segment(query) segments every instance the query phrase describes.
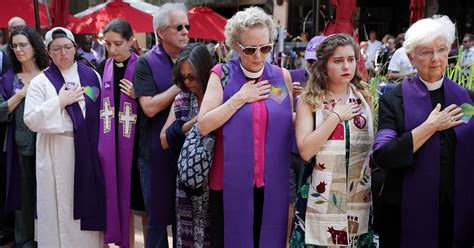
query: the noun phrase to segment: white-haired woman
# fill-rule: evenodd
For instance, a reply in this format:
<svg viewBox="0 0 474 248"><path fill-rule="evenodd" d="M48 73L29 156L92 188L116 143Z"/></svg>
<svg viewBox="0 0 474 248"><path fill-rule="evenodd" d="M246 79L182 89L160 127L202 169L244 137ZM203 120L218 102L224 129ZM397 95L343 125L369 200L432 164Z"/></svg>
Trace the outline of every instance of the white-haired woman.
<svg viewBox="0 0 474 248"><path fill-rule="evenodd" d="M474 243L474 198L470 195L474 187L474 154L471 149L474 145L474 121L469 119L468 114L464 115L460 106L473 105L474 94L442 75L446 68L449 48L455 37L455 26L445 15L421 20L412 25L406 33L404 47L412 64L417 68L418 75L406 79L391 92L384 95L380 99L378 131L374 143L374 162L386 172L385 183L381 195L383 204L382 225L380 235L381 247L472 247Z"/></svg>
<svg viewBox="0 0 474 248"><path fill-rule="evenodd" d="M199 120L200 131L203 135L217 130L216 152L210 176L212 220L211 229L211 247L285 247L288 206L288 186L290 162L292 115L292 86L289 72L265 62L273 46L272 42L276 36L275 24L271 17L258 7L251 7L234 15L226 25L227 44L238 53L238 57L223 66L219 65L213 68L206 92L200 109Z"/></svg>

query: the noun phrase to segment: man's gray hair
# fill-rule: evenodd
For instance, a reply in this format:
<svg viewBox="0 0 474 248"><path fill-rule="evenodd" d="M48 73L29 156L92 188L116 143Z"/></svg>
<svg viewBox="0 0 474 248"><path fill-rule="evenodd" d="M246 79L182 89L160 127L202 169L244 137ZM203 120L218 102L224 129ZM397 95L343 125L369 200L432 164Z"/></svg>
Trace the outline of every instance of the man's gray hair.
<svg viewBox="0 0 474 248"><path fill-rule="evenodd" d="M177 11L182 12L187 15L187 9L183 3L167 3L163 5L155 12L153 19L153 26L155 34L157 41L159 40L159 37L157 33L157 29L159 28L163 29L167 27L169 24L169 19L170 13L175 12Z"/></svg>
<svg viewBox="0 0 474 248"><path fill-rule="evenodd" d="M250 7L242 11L237 12L231 19L229 19L225 27L226 44L231 47L233 42L238 42L242 32L249 30L257 26L268 27L270 39L269 42L273 42L277 36L276 24L271 16L264 12L264 10L258 7Z"/></svg>
<svg viewBox="0 0 474 248"><path fill-rule="evenodd" d="M445 39L448 49L455 40L455 34L456 30L455 25L447 16L443 15L435 15L434 17L422 19L416 22L409 28L405 34L405 40L403 46L407 53L413 53L416 47L420 45L424 45L429 43L439 38Z"/></svg>
<svg viewBox="0 0 474 248"><path fill-rule="evenodd" d="M16 16L14 17L12 17L8 22L8 29L10 32L14 30L12 29L17 26L21 26L26 25L26 23L24 19L20 17Z"/></svg>

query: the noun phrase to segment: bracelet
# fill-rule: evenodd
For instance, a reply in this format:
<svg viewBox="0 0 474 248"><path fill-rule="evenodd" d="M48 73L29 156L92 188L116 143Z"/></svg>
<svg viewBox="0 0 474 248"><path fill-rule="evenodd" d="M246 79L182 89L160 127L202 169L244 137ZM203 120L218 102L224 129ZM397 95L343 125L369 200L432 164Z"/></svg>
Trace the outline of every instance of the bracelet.
<svg viewBox="0 0 474 248"><path fill-rule="evenodd" d="M330 112L334 114L339 118L339 122L342 122L342 120L340 116L337 112L333 111Z"/></svg>
<svg viewBox="0 0 474 248"><path fill-rule="evenodd" d="M235 107L230 103L230 99L226 101L227 105L233 110L237 111L239 109Z"/></svg>

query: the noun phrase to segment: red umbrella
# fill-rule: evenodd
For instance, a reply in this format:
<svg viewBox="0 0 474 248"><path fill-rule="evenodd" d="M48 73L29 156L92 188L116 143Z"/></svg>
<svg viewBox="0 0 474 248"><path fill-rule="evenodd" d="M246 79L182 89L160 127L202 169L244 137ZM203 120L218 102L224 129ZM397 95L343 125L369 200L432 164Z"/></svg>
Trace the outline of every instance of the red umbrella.
<svg viewBox="0 0 474 248"><path fill-rule="evenodd" d="M354 31L353 27L352 18L354 12L356 8L356 0L332 0L332 4L336 9L336 17L335 21L328 23L324 31L324 35L327 36L337 33L345 33L353 36L355 41L358 42L358 35ZM368 74L362 56L360 56L358 61L359 71L362 75L365 80L368 80Z"/></svg>
<svg viewBox="0 0 474 248"><path fill-rule="evenodd" d="M102 8L90 14L77 19L77 20L70 23L66 26L74 33L79 34L89 34L102 32L107 23L111 20L117 18L122 18L128 20L134 32L153 32L153 17L148 14L130 6L130 4L122 1L123 0L116 0L107 3L104 8Z"/></svg>
<svg viewBox="0 0 474 248"><path fill-rule="evenodd" d="M426 0L410 0L410 24L412 24L421 19L424 18L424 12Z"/></svg>
<svg viewBox="0 0 474 248"><path fill-rule="evenodd" d="M76 18L70 15L69 12L69 1L67 0L52 0L50 4L50 12L52 19L53 26L59 26L63 27L67 25L67 23L68 23L75 20Z"/></svg>
<svg viewBox="0 0 474 248"><path fill-rule="evenodd" d="M2 0L0 3L0 28L8 28L8 21L13 17L17 16L23 18L28 26L35 26L35 18L33 2L30 0ZM40 26L44 28L49 26L48 18L46 13L46 9L43 4L39 4L40 12Z"/></svg>
<svg viewBox="0 0 474 248"><path fill-rule="evenodd" d="M212 40L217 40L221 41L225 40L224 28L227 22L226 18L218 14L211 9L207 7L195 7L190 9L188 13L188 17L191 28L189 32L189 38L198 38Z"/></svg>

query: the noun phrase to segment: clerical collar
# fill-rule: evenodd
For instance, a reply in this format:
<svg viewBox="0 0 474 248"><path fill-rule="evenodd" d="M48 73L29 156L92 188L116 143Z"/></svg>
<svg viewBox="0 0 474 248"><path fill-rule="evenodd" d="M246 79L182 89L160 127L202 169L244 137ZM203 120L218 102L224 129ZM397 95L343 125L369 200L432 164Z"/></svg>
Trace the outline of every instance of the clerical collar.
<svg viewBox="0 0 474 248"><path fill-rule="evenodd" d="M426 81L424 81L420 76L420 79L426 86L429 91L433 91L438 89L441 88L441 87L443 83L444 78L443 76L440 80L430 83Z"/></svg>
<svg viewBox="0 0 474 248"><path fill-rule="evenodd" d="M116 67L121 68L125 67L127 65L128 61L130 58L130 57L125 60L121 62L118 62L114 60L114 63Z"/></svg>
<svg viewBox="0 0 474 248"><path fill-rule="evenodd" d="M260 78L263 73L264 67L262 67L262 69L260 71L256 72L251 72L245 69L242 65L242 63L240 63L240 66L242 70L244 73L245 77L249 78L250 79L256 79Z"/></svg>

